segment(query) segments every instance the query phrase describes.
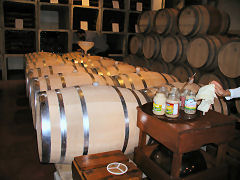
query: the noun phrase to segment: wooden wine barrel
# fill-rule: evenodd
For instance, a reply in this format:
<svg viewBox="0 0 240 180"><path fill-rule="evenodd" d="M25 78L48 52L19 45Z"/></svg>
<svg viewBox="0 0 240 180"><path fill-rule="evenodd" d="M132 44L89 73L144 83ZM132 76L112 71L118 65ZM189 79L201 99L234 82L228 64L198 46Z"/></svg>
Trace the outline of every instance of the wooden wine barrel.
<svg viewBox="0 0 240 180"><path fill-rule="evenodd" d="M240 59L239 61L240 53L240 39L235 39L230 41L220 48L217 56L218 64L218 66L221 72L226 76L230 78L236 78L240 76Z"/></svg>
<svg viewBox="0 0 240 180"><path fill-rule="evenodd" d="M166 63L165 61L161 60L149 60L149 70L156 72L165 73L171 74L174 68L174 65L170 63Z"/></svg>
<svg viewBox="0 0 240 180"><path fill-rule="evenodd" d="M121 149L126 154L132 153L138 144L139 134L139 130L137 127L137 112L136 107L147 102L143 95L139 92L124 88L119 88L108 86L100 86L96 87L90 86L85 86L81 87L77 86L76 87L66 88L59 90L43 92L40 97L40 101L37 107L37 124L36 126L39 156L41 162L50 163L71 163L74 157L82 155L91 154L109 151L117 149Z"/></svg>
<svg viewBox="0 0 240 180"><path fill-rule="evenodd" d="M89 58L90 59L78 59L74 60L75 65L77 62L77 64L81 63L82 64L87 68L106 68L111 66L126 65L127 65L126 63L122 62L109 59L95 60L93 60Z"/></svg>
<svg viewBox="0 0 240 180"><path fill-rule="evenodd" d="M222 22L222 19L226 19L224 15L222 16L220 11L214 7L213 6L193 5L192 6L188 6L180 11L178 21L178 25L180 33L185 36L194 36L197 34L213 34L222 33L226 31L225 27L224 29L223 27L228 26L222 23L227 23L228 25L228 22L224 20Z"/></svg>
<svg viewBox="0 0 240 180"><path fill-rule="evenodd" d="M137 23L139 32L142 33L148 33L152 31L153 29L153 20L156 13L156 11L144 11L143 13L139 15Z"/></svg>
<svg viewBox="0 0 240 180"><path fill-rule="evenodd" d="M149 67L149 61L144 58L145 57L141 57L134 55L131 54L129 55L128 56L124 58L124 62L125 62L129 64L134 66L138 66L148 69Z"/></svg>
<svg viewBox="0 0 240 180"><path fill-rule="evenodd" d="M177 22L178 12L180 12L176 9L172 8L164 8L166 9L161 9L156 12L154 19L154 28L155 32L156 32L162 35L175 34L178 32Z"/></svg>
<svg viewBox="0 0 240 180"><path fill-rule="evenodd" d="M152 33L150 34L149 34L144 37L143 44L143 54L146 59L153 59L160 58L161 56L161 39L162 39L158 34Z"/></svg>
<svg viewBox="0 0 240 180"><path fill-rule="evenodd" d="M29 91L30 87L30 84L33 78L40 77L44 77L46 75L50 76L51 75L57 75L59 73L66 74L80 72L85 72L86 70L86 68L82 66L78 65L77 66L74 62L72 65L68 64L69 65L62 65L46 66L41 68L31 69L26 74L26 86L27 92L31 92Z"/></svg>
<svg viewBox="0 0 240 180"><path fill-rule="evenodd" d="M138 34L134 36L130 39L129 48L131 54L141 56L143 55L142 51L143 43L144 36L140 34Z"/></svg>
<svg viewBox="0 0 240 180"><path fill-rule="evenodd" d="M29 70L28 76L29 78L36 77L42 77L46 75L51 75L61 73L65 74L69 73L78 72L85 72L84 67L81 66L77 64L73 63L72 65L68 64L69 65L62 65L46 66L41 68L37 68Z"/></svg>
<svg viewBox="0 0 240 180"><path fill-rule="evenodd" d="M186 50L188 42L188 41L185 37L178 35L171 35L164 37L161 42L161 52L162 58L165 62L170 63L183 63L186 59Z"/></svg>
<svg viewBox="0 0 240 180"><path fill-rule="evenodd" d="M145 68L139 67L135 67L131 65L125 64L118 64L120 65L116 65L107 67L102 67L90 68L90 69L93 73L95 72L97 74L102 75L113 76L121 74L132 73L137 71L137 69L140 71L147 71L147 69Z"/></svg>
<svg viewBox="0 0 240 180"><path fill-rule="evenodd" d="M51 66L42 68L34 69L29 72L27 76L26 82L28 91L28 93L30 88L29 86L32 78L33 79L35 77L43 77L47 75L49 76L52 75L61 73L64 75L78 72L83 73L90 73L107 76L111 76L128 73L135 72L137 71L136 67L126 64L115 64L114 66L106 67L105 66L99 67L89 67L85 64L81 63L76 63L78 64L73 63L73 65L55 66ZM144 71L146 70L140 67L138 68L140 71Z"/></svg>
<svg viewBox="0 0 240 180"><path fill-rule="evenodd" d="M196 74L194 78L194 82L196 82L197 83L199 79L200 73L197 69L192 68L188 65L186 64L180 64L176 66L175 67L172 72L172 76L173 75L178 78L179 81L182 82L186 82L190 79L188 78L194 75L195 72Z"/></svg>
<svg viewBox="0 0 240 180"><path fill-rule="evenodd" d="M38 61L28 65L28 69L39 68L45 67L48 66L61 65L77 63L82 63L88 65L86 66L94 67L98 67L111 66L116 64L125 64L122 62L116 61L112 59L108 58L94 58L97 56L79 57L71 56L73 57L69 59L67 59L62 57L60 58L58 57L56 61L54 58L55 57L47 58L38 58Z"/></svg>
<svg viewBox="0 0 240 180"><path fill-rule="evenodd" d="M138 73L134 73L124 74L112 77L110 76L106 76L102 75L102 76L90 73L74 73L65 75L61 74L57 75L47 76L36 78L31 82L30 87L30 102L32 110L33 120L35 126L35 108L37 96L38 92L43 91L58 89L80 85L78 86L86 85L90 85L96 83L99 85L107 85L121 87L136 90L146 89L154 87L158 87L164 84L168 84L177 81L176 77L164 73L148 72L143 71Z"/></svg>
<svg viewBox="0 0 240 180"><path fill-rule="evenodd" d="M235 99L235 106L238 113L240 114L240 99L238 98L239 99Z"/></svg>
<svg viewBox="0 0 240 180"><path fill-rule="evenodd" d="M198 36L190 41L187 50L187 59L189 64L194 68L200 68L205 71L211 71L217 68L218 64L217 59L217 53L220 48L224 42L228 40L227 38L223 38L215 36Z"/></svg>
<svg viewBox="0 0 240 180"><path fill-rule="evenodd" d="M189 84L184 87L184 89L187 89L193 91L195 93L197 93L200 88L200 85L199 85L195 83L191 83L193 84ZM171 83L173 86L178 88L179 89L180 89L184 86L186 82L175 82Z"/></svg>
<svg viewBox="0 0 240 180"><path fill-rule="evenodd" d="M228 106L226 102L221 98L217 97L218 98L214 98L214 103L211 107L210 109L225 115L230 115L229 107ZM184 87L186 88L183 89L188 89L196 93L197 95L197 93L200 88L201 87L205 85L199 83L199 84L192 83L194 84L190 84ZM180 89L185 85L185 83L177 82L173 82L172 85Z"/></svg>
<svg viewBox="0 0 240 180"><path fill-rule="evenodd" d="M60 57L60 61L59 58L58 58L43 54L42 58L38 57L36 61L32 61L32 63L28 64L25 70L26 82L28 88L29 78L34 77L39 77L39 76L52 74L63 73L65 74L70 72L74 72L79 70L78 66L82 67L80 66L84 65L85 70L87 67L91 69L98 67L105 68L109 66L115 66L119 64L125 64L122 62L115 61L109 58L94 58L97 56L89 56L85 58L79 58L79 61L76 57L74 61L72 61L68 60L59 56L57 57ZM42 74L42 70L45 71L46 69L47 73L43 72ZM52 68L54 67L52 66L58 66L56 67Z"/></svg>
<svg viewBox="0 0 240 180"><path fill-rule="evenodd" d="M115 60L111 58L98 56L87 55L87 56L82 54L82 53L73 52L68 54L70 54L70 59L78 60L79 62L79 60L84 62L91 61L106 61L104 60L111 62L109 61L114 61L115 63Z"/></svg>
<svg viewBox="0 0 240 180"><path fill-rule="evenodd" d="M66 58L69 59L76 58L80 58L84 57L84 54L81 52L68 52L70 53L66 53L62 54L62 57L66 59ZM98 60L100 57L97 57Z"/></svg>
<svg viewBox="0 0 240 180"><path fill-rule="evenodd" d="M230 18L229 14L223 11L220 11L221 15L221 22L222 20L221 26L219 32L219 34L226 34L228 32L230 25Z"/></svg>
<svg viewBox="0 0 240 180"><path fill-rule="evenodd" d="M32 55L26 55L27 59L28 59L26 63L26 71L27 73L29 69L37 68L41 68L43 67L57 65L69 64L72 62L65 60L67 59L64 59L60 56L45 56L45 55L40 57L38 56L37 58Z"/></svg>
<svg viewBox="0 0 240 180"><path fill-rule="evenodd" d="M50 75L52 76L45 75L44 77L34 78L30 83L29 92L30 90L30 102L32 111L33 123L35 128L36 115L35 111L36 105L36 101L38 97L38 94L40 91L44 91L58 89L69 87L72 87L78 85L80 86L85 85L97 84L98 85L108 85L113 86L113 85L117 86L118 85L118 81L114 78L109 76L101 76L90 72L86 73L80 72L76 72L78 73L74 73L63 75L61 72L57 75Z"/></svg>
<svg viewBox="0 0 240 180"><path fill-rule="evenodd" d="M177 78L172 75L166 74L167 73L150 72L152 71L147 72L141 71L143 72L135 73L123 74L116 76L115 77L118 82L119 85L124 88L129 88L135 90L147 89L150 88L155 87L159 87L166 83L169 84L173 82L178 81Z"/></svg>
<svg viewBox="0 0 240 180"><path fill-rule="evenodd" d="M224 89L226 89L230 88L230 85L228 79L222 75L222 74L218 72L213 72L215 73L206 73L201 75L199 79L199 83L205 85L209 84L210 82L214 80L218 82L222 85Z"/></svg>
<svg viewBox="0 0 240 180"><path fill-rule="evenodd" d="M51 75L60 73L67 74L75 72L85 72L89 71L96 74L104 74L109 76L112 75L117 75L123 73L125 73L136 72L136 68L133 66L126 64L122 64L114 63L114 65L110 66L106 67L108 66L101 65L100 67L94 66L94 64L89 65L87 64L81 63L77 62L79 63L72 63L72 65L62 65L50 66L41 68L33 69L30 72L29 70L28 76L29 78L36 77L42 77L46 75ZM140 70L144 70L142 69L140 68Z"/></svg>

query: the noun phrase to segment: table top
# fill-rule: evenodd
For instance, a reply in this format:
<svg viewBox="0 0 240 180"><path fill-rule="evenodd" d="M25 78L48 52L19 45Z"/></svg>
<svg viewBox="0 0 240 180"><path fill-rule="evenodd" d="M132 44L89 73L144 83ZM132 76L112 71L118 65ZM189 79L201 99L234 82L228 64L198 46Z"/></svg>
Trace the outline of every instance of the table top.
<svg viewBox="0 0 240 180"><path fill-rule="evenodd" d="M155 119L159 120L159 125L164 125L168 126L176 131L180 133L183 133L184 131L195 130L206 128L211 128L219 126L234 125L236 121L237 120L233 118L211 110L204 115L203 116L201 112L197 111L197 113L191 117L191 116L186 115L181 109L180 114L181 115L177 118L171 118L164 116L160 116L153 114L152 109L153 106L151 102L143 105L137 108L139 112L140 111L141 111L148 116L150 116Z"/></svg>
<svg viewBox="0 0 240 180"><path fill-rule="evenodd" d="M160 142L173 151L187 152L190 150L199 149L203 144L213 143L220 144L229 141L235 134L235 123L236 119L219 113L211 110L204 115L202 113L198 112L196 116L191 119L189 119L184 116L184 112L181 113L179 118L167 118L163 116L157 116L152 113L152 103L147 103L137 108L138 112L138 116L137 125L140 129L142 131L150 135L159 142Z"/></svg>

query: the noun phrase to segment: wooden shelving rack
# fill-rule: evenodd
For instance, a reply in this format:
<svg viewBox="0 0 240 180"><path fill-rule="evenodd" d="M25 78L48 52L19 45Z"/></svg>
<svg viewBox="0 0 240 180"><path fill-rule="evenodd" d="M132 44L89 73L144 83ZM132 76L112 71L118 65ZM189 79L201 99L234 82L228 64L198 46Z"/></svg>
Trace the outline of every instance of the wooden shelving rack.
<svg viewBox="0 0 240 180"><path fill-rule="evenodd" d="M2 0L0 3L0 16L1 20L0 25L0 56L2 72L2 79L7 81L7 71L8 57L16 56L17 57L22 56L26 53L14 53L15 48L10 54L5 47L5 43L9 41L5 36L6 31L16 32L21 32L26 31L35 33L34 42L35 43L31 45L35 52L40 52L41 50L48 51L54 51L51 49L43 48L41 37L42 33L46 35L50 32L59 33L57 34L66 33L64 39L66 35L67 40L66 45L63 49L63 53L72 51L73 35L76 31L74 24L74 8L85 9L85 11L93 12L95 9L97 12L96 27L93 31L105 34L110 41L113 37L114 42L109 43L112 45L114 43L118 44L118 46L113 46L119 48L117 52L111 52L111 48L109 54L113 57L123 57L128 54L128 43L129 37L136 33L132 32L129 32L129 16L131 13L140 14L140 11L130 10L130 0L121 0L124 4L124 8L120 9L108 8L104 7L104 0L98 0L98 6L90 6L76 5L73 0L68 0L68 4L61 4L59 0L55 0L60 3L49 3L55 1L53 0L49 0L49 2L44 2L41 0ZM19 6L34 6L33 10L35 18L34 19L34 28L25 28L18 29L14 27L6 27L4 20L4 4L7 3L13 4L15 3ZM122 32L103 31L103 25L104 17L103 15L105 11L119 12L123 13L124 17L123 24ZM42 14L46 12L43 11L48 11L55 13L59 13L59 18L57 22L54 22L53 27L48 27L42 24L43 18ZM135 1L143 2L142 0L132 0ZM22 44L26 39L21 40ZM151 9L151 7L147 8L142 9ZM151 5L151 0L148 0L150 3ZM54 27L54 25L57 26L59 27Z"/></svg>

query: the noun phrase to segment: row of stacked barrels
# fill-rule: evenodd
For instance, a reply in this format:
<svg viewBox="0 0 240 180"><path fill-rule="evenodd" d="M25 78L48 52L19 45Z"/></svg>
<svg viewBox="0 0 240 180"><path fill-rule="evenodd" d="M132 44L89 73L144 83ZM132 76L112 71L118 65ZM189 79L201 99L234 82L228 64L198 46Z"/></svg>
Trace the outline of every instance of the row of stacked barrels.
<svg viewBox="0 0 240 180"><path fill-rule="evenodd" d="M26 54L26 87L32 111L33 121L37 134L39 157L42 162L51 163L71 163L74 157L79 155L96 153L120 149L126 153L132 153L138 143L139 131L137 127L137 112L136 107L152 100L153 93L156 88L166 84L171 84L178 81L176 77L163 73L151 72L144 68L136 67L123 62L118 62L112 59L95 56L83 55L77 52L64 54L55 54L43 52Z"/></svg>
<svg viewBox="0 0 240 180"><path fill-rule="evenodd" d="M199 5L195 5L186 7L179 11L175 9L171 8L162 9L157 11L148 11L144 12L139 16L138 23L138 28L141 33L134 36L130 39L129 48L131 55L125 59L128 63L137 65L138 64L149 68L150 70L169 73L177 77L180 81L184 82L195 73L198 73L195 77L196 82L207 84L211 80L216 80L223 84L224 88L234 88L240 86L236 81L240 76L240 62L238 58L240 54L240 39L235 37L233 38L225 34L227 33L230 25L230 19L228 14L220 11L214 7ZM240 113L240 100L236 98L235 102L238 113Z"/></svg>
<svg viewBox="0 0 240 180"><path fill-rule="evenodd" d="M179 11L172 8L161 9L157 11L146 11L141 14L138 19L138 28L140 33L130 39L129 49L131 54L143 56L147 59L161 59L168 63L178 63L186 61L194 68L197 68L206 71L216 70L217 66L224 75L230 78L236 78L240 76L240 65L238 59L240 52L240 39L236 37L230 37L226 35L230 25L230 19L228 14L219 10L215 7L199 5L194 5L192 6L187 6Z"/></svg>
<svg viewBox="0 0 240 180"><path fill-rule="evenodd" d="M138 19L137 26L138 24L138 29L140 33L146 33L155 32L161 35L175 34L179 33L185 36L192 37L198 34L225 34L229 29L230 23L230 19L229 15L225 12L220 10L215 7L206 5L193 5L191 6L187 6L179 11L179 10L172 8L168 8L162 9L155 11L146 11L141 14Z"/></svg>
<svg viewBox="0 0 240 180"><path fill-rule="evenodd" d="M79 53L55 54L41 52L26 54L26 78L27 90L32 110L33 122L37 132L37 137L39 156L41 162L50 163L71 163L74 157L79 155L96 153L120 149L126 153L132 153L137 145L139 136L139 130L136 125L137 123L137 112L136 107L151 101L154 94L159 86L170 86L182 87L184 83L179 83L176 77L165 73L152 72L142 68L137 68L122 62L117 63L112 59L95 56L83 56ZM212 108L216 111L220 112L224 114L228 114L226 103L220 99L217 99ZM200 86L194 84L188 87L196 92Z"/></svg>

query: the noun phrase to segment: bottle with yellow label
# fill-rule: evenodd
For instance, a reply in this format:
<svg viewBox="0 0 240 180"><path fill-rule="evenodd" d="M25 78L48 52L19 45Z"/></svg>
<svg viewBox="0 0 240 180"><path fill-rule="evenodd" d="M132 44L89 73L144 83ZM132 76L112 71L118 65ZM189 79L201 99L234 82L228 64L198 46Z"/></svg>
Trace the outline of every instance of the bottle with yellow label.
<svg viewBox="0 0 240 180"><path fill-rule="evenodd" d="M196 99L196 94L194 92L190 91L186 97L185 102L184 112L187 114L195 114L196 112L197 103L195 97Z"/></svg>
<svg viewBox="0 0 240 180"><path fill-rule="evenodd" d="M178 89L175 87L173 87L170 92L168 97L166 101L166 109L165 114L167 117L176 118L179 116L179 105L180 97Z"/></svg>
<svg viewBox="0 0 240 180"><path fill-rule="evenodd" d="M167 92L167 88L163 86L164 87L160 87L155 96L153 99L153 113L157 115L164 115L166 107L166 100Z"/></svg>

